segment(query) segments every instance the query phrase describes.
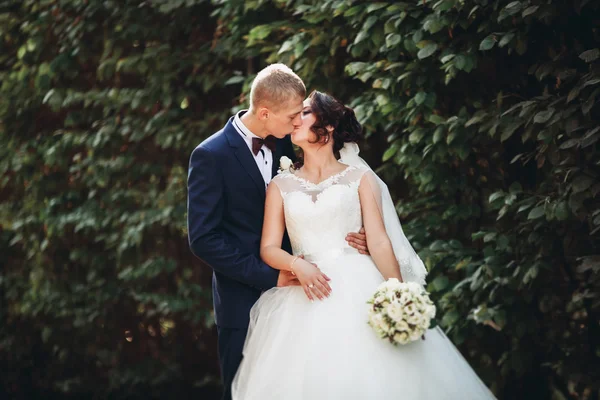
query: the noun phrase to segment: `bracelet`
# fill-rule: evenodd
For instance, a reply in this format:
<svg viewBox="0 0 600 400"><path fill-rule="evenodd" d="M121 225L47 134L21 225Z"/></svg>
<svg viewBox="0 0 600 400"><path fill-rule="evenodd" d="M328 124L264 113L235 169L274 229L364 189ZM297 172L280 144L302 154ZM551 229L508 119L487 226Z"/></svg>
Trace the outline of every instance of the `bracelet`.
<svg viewBox="0 0 600 400"><path fill-rule="evenodd" d="M293 270L293 266L296 261L300 258L300 256L296 256L290 264L290 268L292 275L296 275L294 271Z"/></svg>

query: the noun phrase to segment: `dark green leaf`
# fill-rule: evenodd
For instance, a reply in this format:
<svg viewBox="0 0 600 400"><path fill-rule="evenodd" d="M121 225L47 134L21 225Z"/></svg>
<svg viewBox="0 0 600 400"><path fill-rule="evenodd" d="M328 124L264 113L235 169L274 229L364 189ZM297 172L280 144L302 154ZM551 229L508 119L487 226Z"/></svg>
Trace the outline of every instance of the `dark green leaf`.
<svg viewBox="0 0 600 400"><path fill-rule="evenodd" d="M431 283L432 290L436 292L442 291L448 287L450 283L449 279L445 276L437 276Z"/></svg>
<svg viewBox="0 0 600 400"><path fill-rule="evenodd" d="M362 31L364 32L368 31L371 27L377 23L378 19L376 16L371 16L367 18L363 26Z"/></svg>
<svg viewBox="0 0 600 400"><path fill-rule="evenodd" d="M499 47L503 47L505 46L514 38L515 34L511 32L512 33L508 33L503 36L499 43Z"/></svg>
<svg viewBox="0 0 600 400"><path fill-rule="evenodd" d="M444 247L444 242L440 240L435 240L430 246L430 250L433 251L439 251L443 249Z"/></svg>
<svg viewBox="0 0 600 400"><path fill-rule="evenodd" d="M517 194L522 192L522 185L518 182L513 182L510 186L509 188L509 192L512 194Z"/></svg>
<svg viewBox="0 0 600 400"><path fill-rule="evenodd" d="M272 28L271 26L267 25L260 25L255 27L250 31L249 36L249 44L251 44L255 42L255 41L262 40L268 37L271 32Z"/></svg>
<svg viewBox="0 0 600 400"><path fill-rule="evenodd" d="M566 202L561 202L557 204L555 211L555 215L557 219L557 220L562 221L567 219L569 215L569 211L568 206Z"/></svg>
<svg viewBox="0 0 600 400"><path fill-rule="evenodd" d="M582 137L581 142L581 147L584 148L590 146L596 142L600 139L600 126L596 126L598 127L591 129Z"/></svg>
<svg viewBox="0 0 600 400"><path fill-rule="evenodd" d="M432 55L436 51L438 47L436 43L429 43L419 51L417 55L419 59L424 59Z"/></svg>
<svg viewBox="0 0 600 400"><path fill-rule="evenodd" d="M419 143L424 136L425 132L423 129L417 129L409 135L409 140L412 144L416 144Z"/></svg>
<svg viewBox="0 0 600 400"><path fill-rule="evenodd" d="M540 206L536 207L529 212L527 219L529 219L530 220L539 218L545 215L545 210L544 206Z"/></svg>
<svg viewBox="0 0 600 400"><path fill-rule="evenodd" d="M432 114L428 117L428 120L436 125L443 124L445 121L445 119L438 115Z"/></svg>
<svg viewBox="0 0 600 400"><path fill-rule="evenodd" d="M523 120L516 120L505 127L502 132L500 139L503 142L509 139L514 133L524 122Z"/></svg>
<svg viewBox="0 0 600 400"><path fill-rule="evenodd" d="M505 193L502 191L497 191L499 192L492 193L489 197L488 202L491 203L505 196Z"/></svg>
<svg viewBox="0 0 600 400"><path fill-rule="evenodd" d="M535 13L539 8L539 6L530 6L523 11L522 16L525 17L529 16L530 15Z"/></svg>
<svg viewBox="0 0 600 400"><path fill-rule="evenodd" d="M360 5L359 5L352 7L343 13L344 17L350 17L355 15L359 13L364 8Z"/></svg>
<svg viewBox="0 0 600 400"><path fill-rule="evenodd" d="M492 232L487 234L486 234L483 239L484 243L490 242L492 241L496 238L497 234L498 233Z"/></svg>
<svg viewBox="0 0 600 400"><path fill-rule="evenodd" d="M426 93L421 91L415 95L415 102L419 105L423 104L423 103L425 100L427 95Z"/></svg>
<svg viewBox="0 0 600 400"><path fill-rule="evenodd" d="M398 149L398 146L394 145L392 145L384 152L382 160L384 162L388 160L395 155Z"/></svg>
<svg viewBox="0 0 600 400"><path fill-rule="evenodd" d="M580 142L580 140L578 139L569 139L560 145L560 149L568 149L577 146Z"/></svg>
<svg viewBox="0 0 600 400"><path fill-rule="evenodd" d="M506 235L502 235L500 236L499 236L496 242L496 245L498 249L505 249L507 248L509 244L509 240L507 236Z"/></svg>
<svg viewBox="0 0 600 400"><path fill-rule="evenodd" d="M438 143L443 140L444 132L444 128L441 126L440 126L435 130L433 138L433 144Z"/></svg>
<svg viewBox="0 0 600 400"><path fill-rule="evenodd" d="M586 62L590 63L596 60L600 57L600 49L597 48L585 51L579 55L580 58Z"/></svg>
<svg viewBox="0 0 600 400"><path fill-rule="evenodd" d="M390 48L397 46L402 40L402 36L394 33L395 34L389 34L386 38L386 46Z"/></svg>
<svg viewBox="0 0 600 400"><path fill-rule="evenodd" d="M388 3L382 2L379 2L375 3L371 3L367 8L367 13L370 13L386 7L387 5L388 7Z"/></svg>
<svg viewBox="0 0 600 400"><path fill-rule="evenodd" d="M224 85L231 85L244 82L246 78L243 76L234 76L225 81Z"/></svg>
<svg viewBox="0 0 600 400"><path fill-rule="evenodd" d="M455 311L451 311L447 313L446 313L442 319L441 324L445 326L451 326L455 324L460 318L460 315Z"/></svg>
<svg viewBox="0 0 600 400"><path fill-rule="evenodd" d="M423 29L430 32L428 33L434 34L438 32L444 28L444 24L438 19L436 18L428 20L423 26Z"/></svg>
<svg viewBox="0 0 600 400"><path fill-rule="evenodd" d="M488 36L480 43L479 48L479 50L485 51L493 48L496 42L496 38L494 34L492 34Z"/></svg>
<svg viewBox="0 0 600 400"><path fill-rule="evenodd" d="M583 175L580 175L574 179L573 184L572 182L573 193L578 193L584 191L590 187L594 182L595 180L591 177Z"/></svg>
<svg viewBox="0 0 600 400"><path fill-rule="evenodd" d="M534 120L535 123L545 123L551 118L554 113L555 109L550 108L550 109L539 112L535 115Z"/></svg>

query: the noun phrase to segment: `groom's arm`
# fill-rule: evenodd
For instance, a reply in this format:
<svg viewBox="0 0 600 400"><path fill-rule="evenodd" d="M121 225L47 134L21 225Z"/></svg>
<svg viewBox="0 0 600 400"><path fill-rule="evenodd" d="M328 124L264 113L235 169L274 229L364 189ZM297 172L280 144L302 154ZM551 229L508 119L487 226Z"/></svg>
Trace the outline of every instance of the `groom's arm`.
<svg viewBox="0 0 600 400"><path fill-rule="evenodd" d="M221 230L221 226L223 215L223 181L216 162L215 155L205 148L197 147L191 155L188 176L188 233L190 246L193 253L218 272L230 278L265 291L277 285L279 272L263 262L257 257L251 254L244 253L227 241Z"/></svg>

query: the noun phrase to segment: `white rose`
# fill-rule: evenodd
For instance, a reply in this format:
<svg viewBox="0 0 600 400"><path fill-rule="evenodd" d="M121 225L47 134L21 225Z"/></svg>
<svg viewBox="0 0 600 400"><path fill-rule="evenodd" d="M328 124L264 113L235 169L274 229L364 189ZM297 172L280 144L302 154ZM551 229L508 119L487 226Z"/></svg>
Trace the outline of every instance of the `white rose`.
<svg viewBox="0 0 600 400"><path fill-rule="evenodd" d="M400 302L401 304L405 304L412 300L412 296L408 293L404 292L400 297Z"/></svg>
<svg viewBox="0 0 600 400"><path fill-rule="evenodd" d="M282 156L280 159L280 169L283 171L289 170L293 164L291 159L286 156Z"/></svg>
<svg viewBox="0 0 600 400"><path fill-rule="evenodd" d="M424 319L430 319L434 317L435 315L435 308L431 306L424 306L420 311L420 313Z"/></svg>
<svg viewBox="0 0 600 400"><path fill-rule="evenodd" d="M404 318L404 313L402 309L402 308L397 305L393 304L391 304L385 308L387 314L393 321L398 322L403 320Z"/></svg>
<svg viewBox="0 0 600 400"><path fill-rule="evenodd" d="M396 295L394 291L390 291L386 293L386 300L391 303L395 301L394 300L396 297Z"/></svg>
<svg viewBox="0 0 600 400"><path fill-rule="evenodd" d="M418 284L414 282L407 282L406 285L408 289L408 291L414 294L415 295L421 295L422 291L423 293L423 288Z"/></svg>
<svg viewBox="0 0 600 400"><path fill-rule="evenodd" d="M406 318L406 321L411 324L414 325L420 326L422 323L422 317L418 315L414 315Z"/></svg>
<svg viewBox="0 0 600 400"><path fill-rule="evenodd" d="M395 342L402 344L404 344L408 342L409 336L406 332L399 332L401 333L396 333L393 338Z"/></svg>
<svg viewBox="0 0 600 400"><path fill-rule="evenodd" d="M429 329L431 322L428 318L427 320L422 321L421 326L424 332L425 331L428 329Z"/></svg>
<svg viewBox="0 0 600 400"><path fill-rule="evenodd" d="M404 321L397 321L396 324L396 329L399 331L405 331L405 332L409 331L409 325Z"/></svg>
<svg viewBox="0 0 600 400"><path fill-rule="evenodd" d="M385 281L381 284L380 285L378 289L381 290L388 292L388 294L393 291L398 289L402 286L398 279L394 278L391 278L386 281Z"/></svg>
<svg viewBox="0 0 600 400"><path fill-rule="evenodd" d="M410 339L411 341L415 341L419 339L422 335L422 334L419 330L412 332L410 335Z"/></svg>
<svg viewBox="0 0 600 400"><path fill-rule="evenodd" d="M379 314L375 313L370 315L370 324L375 328L380 328L383 320L383 317Z"/></svg>
<svg viewBox="0 0 600 400"><path fill-rule="evenodd" d="M380 324L380 326L383 332L389 333L392 330L391 327L386 320L382 320Z"/></svg>

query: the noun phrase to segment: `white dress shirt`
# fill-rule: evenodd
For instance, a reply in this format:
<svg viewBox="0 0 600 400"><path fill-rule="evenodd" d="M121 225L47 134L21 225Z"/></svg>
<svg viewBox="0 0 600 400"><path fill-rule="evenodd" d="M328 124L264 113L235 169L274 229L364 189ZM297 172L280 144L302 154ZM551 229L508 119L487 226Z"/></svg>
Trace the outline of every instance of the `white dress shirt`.
<svg viewBox="0 0 600 400"><path fill-rule="evenodd" d="M261 138L253 133L243 124L240 117L248 110L242 110L236 114L233 121L233 125L244 140L248 146L249 150L254 158L265 183L265 187L270 183L272 176L273 155L270 149L263 144L256 156L252 151L252 138Z"/></svg>

